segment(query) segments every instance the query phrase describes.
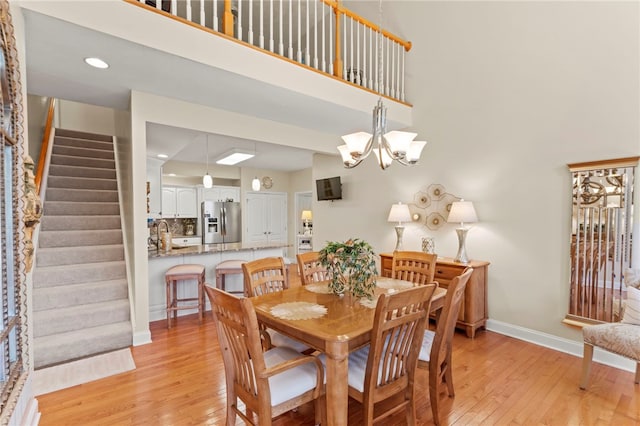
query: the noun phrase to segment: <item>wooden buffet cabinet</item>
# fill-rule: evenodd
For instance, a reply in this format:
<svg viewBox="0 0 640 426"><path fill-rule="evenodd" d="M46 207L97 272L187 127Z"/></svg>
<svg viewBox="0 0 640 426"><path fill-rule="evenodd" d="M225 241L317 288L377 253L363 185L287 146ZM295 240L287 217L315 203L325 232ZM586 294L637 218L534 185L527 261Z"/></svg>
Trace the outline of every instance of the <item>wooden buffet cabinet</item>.
<svg viewBox="0 0 640 426"><path fill-rule="evenodd" d="M467 266L472 266L474 270L466 286L465 295L462 301L459 315L457 323L457 328L464 329L468 337L473 338L477 329L486 327L486 322L488 318L487 299L487 271L489 262L484 261L472 260L465 264L456 262L451 258L438 257L435 270L435 279L441 287L447 288L451 280L456 276L461 274ZM387 277L391 277L393 253L381 253L381 275Z"/></svg>

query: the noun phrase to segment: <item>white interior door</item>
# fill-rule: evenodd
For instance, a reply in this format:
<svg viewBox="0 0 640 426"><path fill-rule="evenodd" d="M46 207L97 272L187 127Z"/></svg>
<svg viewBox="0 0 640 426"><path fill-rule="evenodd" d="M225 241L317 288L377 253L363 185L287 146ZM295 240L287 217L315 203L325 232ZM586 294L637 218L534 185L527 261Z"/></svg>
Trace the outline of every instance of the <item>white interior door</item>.
<svg viewBox="0 0 640 426"><path fill-rule="evenodd" d="M246 198L246 237L248 242L287 242L287 193L248 192Z"/></svg>

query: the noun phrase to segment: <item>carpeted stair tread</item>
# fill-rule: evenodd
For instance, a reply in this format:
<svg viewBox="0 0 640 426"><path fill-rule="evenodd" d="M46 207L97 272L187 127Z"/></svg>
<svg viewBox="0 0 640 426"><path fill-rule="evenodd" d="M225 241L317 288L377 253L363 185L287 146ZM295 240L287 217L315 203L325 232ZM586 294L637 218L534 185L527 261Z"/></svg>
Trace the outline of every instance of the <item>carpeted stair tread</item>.
<svg viewBox="0 0 640 426"><path fill-rule="evenodd" d="M126 279L118 279L116 280L109 280L75 284L63 285L55 287L34 288L33 295L33 308L34 312L44 310L99 302L103 302L120 299L126 299L128 296L128 288Z"/></svg>
<svg viewBox="0 0 640 426"><path fill-rule="evenodd" d="M73 130L56 128L55 133L55 137L64 137L78 139L84 139L96 141L109 142L111 145L113 142L113 137L109 135L105 135L101 134L86 132Z"/></svg>
<svg viewBox="0 0 640 426"><path fill-rule="evenodd" d="M98 232L91 230L55 231L44 231L39 234L39 248L59 247L80 246L92 246L103 245L122 244L122 231L119 229L109 229Z"/></svg>
<svg viewBox="0 0 640 426"><path fill-rule="evenodd" d="M113 152L113 142L108 142L87 139L77 138L62 136L56 136L55 139L54 145L60 147L79 147Z"/></svg>
<svg viewBox="0 0 640 426"><path fill-rule="evenodd" d="M49 176L47 186L49 188L59 188L82 189L109 190L117 190L117 181L114 179L105 179L87 178L79 179L75 177L57 176Z"/></svg>
<svg viewBox="0 0 640 426"><path fill-rule="evenodd" d="M39 248L36 258L36 262L37 266L71 265L75 264L105 262L113 261L124 260L124 246L121 244L114 244L110 245L88 246L53 247L51 248L43 247Z"/></svg>
<svg viewBox="0 0 640 426"><path fill-rule="evenodd" d="M34 336L35 338L53 334L59 334L82 329L95 327L111 323L126 321L130 320L130 307L128 299L120 299L110 301L87 304L71 307L50 309L34 312L34 322L37 321L41 326L34 330Z"/></svg>
<svg viewBox="0 0 640 426"><path fill-rule="evenodd" d="M34 365L37 369L110 351L126 348L132 346L132 326L129 320L117 323L55 335L46 336L34 339Z"/></svg>
<svg viewBox="0 0 640 426"><path fill-rule="evenodd" d="M93 167L102 168L115 168L115 160L102 159L86 158L72 156L62 155L58 155L52 154L51 159L51 164L65 165L74 166Z"/></svg>
<svg viewBox="0 0 640 426"><path fill-rule="evenodd" d="M83 178L88 177L110 179L116 179L116 173L114 169L110 168L96 168L71 165L51 164L49 168L49 176L66 176Z"/></svg>
<svg viewBox="0 0 640 426"><path fill-rule="evenodd" d="M86 158L91 158L114 159L114 154L112 150L98 149L93 148L86 146L69 145L63 146L56 144L52 150L52 154L59 155L63 155L79 157Z"/></svg>
<svg viewBox="0 0 640 426"><path fill-rule="evenodd" d="M46 191L46 201L61 201L84 202L118 202L118 192L115 190L93 189L85 189L53 188L49 187Z"/></svg>
<svg viewBox="0 0 640 426"><path fill-rule="evenodd" d="M122 279L126 279L126 269L124 261L114 261L110 262L100 262L81 264L72 266L66 265L39 267L35 268L33 274L33 288L53 287L63 285L93 282L108 280Z"/></svg>
<svg viewBox="0 0 640 426"><path fill-rule="evenodd" d="M115 202L91 202L81 203L61 201L44 202L43 213L45 215L77 215L81 216L92 215L119 215L120 213L119 203Z"/></svg>
<svg viewBox="0 0 640 426"><path fill-rule="evenodd" d="M121 229L121 220L119 215L88 215L84 216L78 215L64 215L50 216L41 217L40 231L63 231L86 230L94 230Z"/></svg>

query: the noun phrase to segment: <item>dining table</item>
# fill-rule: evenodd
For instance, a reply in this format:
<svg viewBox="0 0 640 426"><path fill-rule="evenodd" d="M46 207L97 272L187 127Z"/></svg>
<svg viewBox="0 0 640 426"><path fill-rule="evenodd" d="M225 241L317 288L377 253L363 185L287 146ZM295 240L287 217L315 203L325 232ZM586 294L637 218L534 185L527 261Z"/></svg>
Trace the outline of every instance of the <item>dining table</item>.
<svg viewBox="0 0 640 426"><path fill-rule="evenodd" d="M376 301L380 294L397 292L415 286L411 282L384 277L377 277L375 292L372 299L357 299L331 293L327 282L323 282L300 286L251 298L258 320L266 326L300 341L325 354L326 364L326 388L327 422L329 426L348 425L348 359L349 353L369 343L371 339ZM447 289L437 288L433 295L430 309L433 313L443 306Z"/></svg>

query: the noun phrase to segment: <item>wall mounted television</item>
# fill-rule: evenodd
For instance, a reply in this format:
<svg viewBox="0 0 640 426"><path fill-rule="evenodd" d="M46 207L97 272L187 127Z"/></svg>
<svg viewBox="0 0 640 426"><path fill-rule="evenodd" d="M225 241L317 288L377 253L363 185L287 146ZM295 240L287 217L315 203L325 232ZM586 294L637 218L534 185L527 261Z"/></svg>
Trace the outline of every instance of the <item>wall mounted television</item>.
<svg viewBox="0 0 640 426"><path fill-rule="evenodd" d="M342 199L341 177L337 176L335 177L320 179L316 180L317 197L318 201L331 200L338 200Z"/></svg>

